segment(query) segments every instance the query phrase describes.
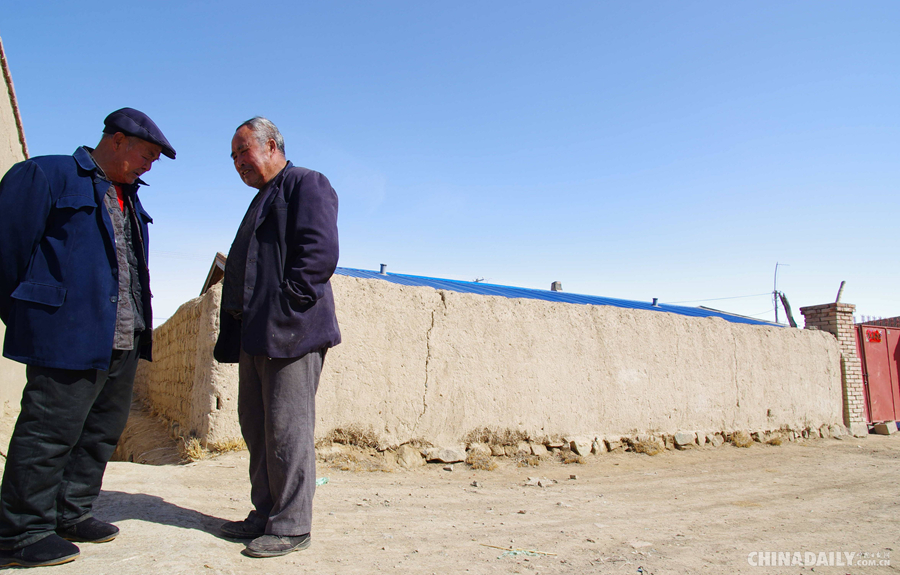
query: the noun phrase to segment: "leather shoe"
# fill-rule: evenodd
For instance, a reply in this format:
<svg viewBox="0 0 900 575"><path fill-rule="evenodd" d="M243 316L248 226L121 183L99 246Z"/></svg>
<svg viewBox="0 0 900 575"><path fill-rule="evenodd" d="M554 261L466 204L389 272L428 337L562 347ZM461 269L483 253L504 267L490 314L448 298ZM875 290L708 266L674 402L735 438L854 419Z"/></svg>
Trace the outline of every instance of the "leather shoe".
<svg viewBox="0 0 900 575"><path fill-rule="evenodd" d="M97 543L108 542L115 538L119 533L119 529L115 525L101 521L92 517L85 520L67 527L57 529L57 534L68 541L80 542Z"/></svg>
<svg viewBox="0 0 900 575"><path fill-rule="evenodd" d="M236 539L253 539L258 538L264 535L264 530L256 526L247 520L227 522L220 527L220 532L225 536Z"/></svg>
<svg viewBox="0 0 900 575"><path fill-rule="evenodd" d="M246 556L262 558L281 556L295 551L299 551L308 548L312 542L309 534L298 536L290 536L264 535L251 541L243 551Z"/></svg>
<svg viewBox="0 0 900 575"><path fill-rule="evenodd" d="M57 565L73 561L80 553L79 548L52 532L49 536L45 537L34 543L15 550L0 550L0 567L33 567Z"/></svg>

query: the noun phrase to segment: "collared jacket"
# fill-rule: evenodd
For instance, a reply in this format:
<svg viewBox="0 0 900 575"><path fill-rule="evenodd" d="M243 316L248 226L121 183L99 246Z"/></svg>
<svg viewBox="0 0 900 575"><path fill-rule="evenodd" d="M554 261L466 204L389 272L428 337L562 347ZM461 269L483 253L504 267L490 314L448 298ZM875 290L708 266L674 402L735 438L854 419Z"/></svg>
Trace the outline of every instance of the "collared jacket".
<svg viewBox="0 0 900 575"><path fill-rule="evenodd" d="M255 220L255 229L250 237L244 275L243 309L238 320L223 308L220 313L220 331L214 354L218 362L237 363L242 348L247 354L280 358L300 357L310 352L330 348L341 342L330 281L337 265L339 252L337 223L338 197L324 174L288 164L268 185L268 196Z"/></svg>
<svg viewBox="0 0 900 575"><path fill-rule="evenodd" d="M45 367L77 370L108 369L113 343L119 285L114 229L103 199L111 183L98 175L97 167L86 148L80 148L71 156L41 156L13 165L0 182L0 318L7 327L2 355L18 362ZM142 301L146 327L138 344L141 358L151 359L152 318L147 260L148 256L148 225L152 220L141 205L136 193L138 184L122 187L133 199L139 234L135 247L142 287Z"/></svg>

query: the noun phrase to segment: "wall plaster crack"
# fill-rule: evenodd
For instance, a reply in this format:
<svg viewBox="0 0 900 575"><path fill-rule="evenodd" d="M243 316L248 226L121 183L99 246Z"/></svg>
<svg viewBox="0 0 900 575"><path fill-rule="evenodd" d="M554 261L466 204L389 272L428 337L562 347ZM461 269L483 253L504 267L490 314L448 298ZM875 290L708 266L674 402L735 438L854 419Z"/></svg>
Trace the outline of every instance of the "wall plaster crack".
<svg viewBox="0 0 900 575"><path fill-rule="evenodd" d="M416 419L413 429L414 434L418 430L419 422L425 414L428 408L428 399L427 399L429 383L429 369L432 355L431 351L432 345L432 335L435 325L436 309L431 309L431 324L428 329L425 336L426 346L426 355L424 369L424 378L422 396L422 408ZM441 306L446 308L446 296L443 291L439 291L441 299Z"/></svg>
<svg viewBox="0 0 900 575"><path fill-rule="evenodd" d="M738 370L737 343L734 330L729 328L729 332L731 336L732 350L732 356L733 368L732 366L733 381L735 389L736 405L737 410L732 416L732 427L739 425L736 416L740 411L740 404L741 390L738 378Z"/></svg>

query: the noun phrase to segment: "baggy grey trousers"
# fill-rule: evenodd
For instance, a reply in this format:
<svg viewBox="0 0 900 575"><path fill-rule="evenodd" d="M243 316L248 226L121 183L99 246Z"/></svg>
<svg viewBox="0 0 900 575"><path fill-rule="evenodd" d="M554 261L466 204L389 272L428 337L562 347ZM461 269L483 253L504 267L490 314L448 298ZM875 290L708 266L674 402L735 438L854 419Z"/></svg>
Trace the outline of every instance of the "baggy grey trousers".
<svg viewBox="0 0 900 575"><path fill-rule="evenodd" d="M314 444L315 398L326 350L312 352L299 358L283 359L249 355L240 350L238 412L242 434L249 450L249 472L251 483L251 501L254 507L247 520L272 535L295 536L311 532L312 502L315 490L315 453Z"/></svg>

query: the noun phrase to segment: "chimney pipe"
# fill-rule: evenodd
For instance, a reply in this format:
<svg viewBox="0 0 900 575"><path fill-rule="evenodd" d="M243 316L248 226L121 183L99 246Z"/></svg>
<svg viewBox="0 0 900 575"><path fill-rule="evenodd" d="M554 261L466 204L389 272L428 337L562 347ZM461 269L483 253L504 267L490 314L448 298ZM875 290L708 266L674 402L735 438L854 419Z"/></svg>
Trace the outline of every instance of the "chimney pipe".
<svg viewBox="0 0 900 575"><path fill-rule="evenodd" d="M386 270L387 266L386 264L380 264L380 270L379 274L382 275L387 275L387 274Z"/></svg>

